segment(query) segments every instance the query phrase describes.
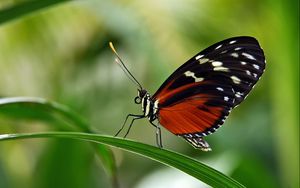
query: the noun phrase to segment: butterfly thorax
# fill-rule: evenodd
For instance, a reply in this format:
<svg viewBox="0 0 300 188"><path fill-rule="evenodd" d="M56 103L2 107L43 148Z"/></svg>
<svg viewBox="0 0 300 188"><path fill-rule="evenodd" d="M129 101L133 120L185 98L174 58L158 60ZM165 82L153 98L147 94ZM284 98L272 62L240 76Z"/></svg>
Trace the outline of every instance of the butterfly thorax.
<svg viewBox="0 0 300 188"><path fill-rule="evenodd" d="M158 103L151 98L151 96L146 90L142 89L143 90L138 90L138 95L135 99L135 103L137 104L141 104L144 117L149 117L147 118L151 121L154 121L157 117L158 107Z"/></svg>

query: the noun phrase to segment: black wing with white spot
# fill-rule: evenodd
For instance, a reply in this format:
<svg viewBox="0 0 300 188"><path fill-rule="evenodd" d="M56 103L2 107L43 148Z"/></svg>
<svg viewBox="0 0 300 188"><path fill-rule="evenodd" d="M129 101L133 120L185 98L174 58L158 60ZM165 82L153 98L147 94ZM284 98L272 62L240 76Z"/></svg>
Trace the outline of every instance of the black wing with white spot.
<svg viewBox="0 0 300 188"><path fill-rule="evenodd" d="M264 71L265 67L265 59L263 51L255 38L246 36L230 38L215 44L209 47L197 54L181 66L172 74L169 77L161 86L154 95L153 98L158 98L175 89L194 82L198 82L203 80L208 81L212 81L212 84L231 86L235 93L235 101L234 105L238 105L246 96L259 79Z"/></svg>
<svg viewBox="0 0 300 188"><path fill-rule="evenodd" d="M209 47L197 54L181 66L165 81L152 98L158 105L158 117L161 124L170 131L185 138L191 144L204 150L209 150L209 145L201 138L212 133L222 124L230 112L231 109L241 103L259 79L264 71L265 67L265 59L263 51L255 38L251 37L234 37L217 43Z"/></svg>

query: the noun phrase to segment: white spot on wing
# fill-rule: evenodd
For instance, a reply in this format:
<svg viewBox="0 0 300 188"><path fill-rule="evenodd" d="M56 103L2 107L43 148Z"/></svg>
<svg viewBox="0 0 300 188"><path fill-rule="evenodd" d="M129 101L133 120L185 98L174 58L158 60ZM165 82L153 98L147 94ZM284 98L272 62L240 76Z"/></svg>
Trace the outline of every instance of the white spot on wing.
<svg viewBox="0 0 300 188"><path fill-rule="evenodd" d="M260 65L254 64L253 65L254 68L259 70L260 67L258 66Z"/></svg>
<svg viewBox="0 0 300 188"><path fill-rule="evenodd" d="M241 61L242 66L243 65L246 65L247 63L243 61Z"/></svg>
<svg viewBox="0 0 300 188"><path fill-rule="evenodd" d="M201 77L199 78L195 78L195 82L200 82L204 80L205 79Z"/></svg>
<svg viewBox="0 0 300 188"><path fill-rule="evenodd" d="M216 50L222 47L222 43L221 45L218 46L214 49Z"/></svg>
<svg viewBox="0 0 300 188"><path fill-rule="evenodd" d="M204 80L204 78L197 78L196 77L195 82L200 82Z"/></svg>
<svg viewBox="0 0 300 188"><path fill-rule="evenodd" d="M229 97L228 96L224 96L224 100L227 101L229 100Z"/></svg>
<svg viewBox="0 0 300 188"><path fill-rule="evenodd" d="M195 79L195 82L199 82L204 80L204 78L200 77L199 78L194 75L196 74L190 71L186 71L184 74L188 77L191 77Z"/></svg>
<svg viewBox="0 0 300 188"><path fill-rule="evenodd" d="M205 58L201 58L203 59L199 59L199 63L202 64L203 64L209 61L209 59Z"/></svg>
<svg viewBox="0 0 300 188"><path fill-rule="evenodd" d="M223 64L223 63L219 61L216 61L212 62L212 65L215 67L222 66Z"/></svg>
<svg viewBox="0 0 300 188"><path fill-rule="evenodd" d="M253 55L251 55L247 53L243 52L242 55L249 59L254 60L256 60Z"/></svg>
<svg viewBox="0 0 300 188"><path fill-rule="evenodd" d="M237 77L236 76L232 76L230 77L235 84L240 84L241 80Z"/></svg>
<svg viewBox="0 0 300 188"><path fill-rule="evenodd" d="M236 91L235 96L239 98L242 97L243 93L239 92L237 92Z"/></svg>
<svg viewBox="0 0 300 188"><path fill-rule="evenodd" d="M186 71L184 74L187 76L191 76L190 77L194 76L194 73L190 71Z"/></svg>
<svg viewBox="0 0 300 188"><path fill-rule="evenodd" d="M220 87L215 88L220 91L224 91L224 89Z"/></svg>
<svg viewBox="0 0 300 188"><path fill-rule="evenodd" d="M251 76L251 72L248 70L246 70L246 74L250 76Z"/></svg>
<svg viewBox="0 0 300 188"><path fill-rule="evenodd" d="M230 41L229 44L233 44L236 43L236 40L232 40L234 41Z"/></svg>
<svg viewBox="0 0 300 188"><path fill-rule="evenodd" d="M197 60L198 60L204 56L205 55L199 55L194 58Z"/></svg>
<svg viewBox="0 0 300 188"><path fill-rule="evenodd" d="M233 50L237 51L241 49L242 48L238 47Z"/></svg>
<svg viewBox="0 0 300 188"><path fill-rule="evenodd" d="M238 53L231 53L231 56L237 58L239 57Z"/></svg>
<svg viewBox="0 0 300 188"><path fill-rule="evenodd" d="M218 71L229 72L229 69L225 67L220 66L218 67L214 67L213 69L214 71Z"/></svg>

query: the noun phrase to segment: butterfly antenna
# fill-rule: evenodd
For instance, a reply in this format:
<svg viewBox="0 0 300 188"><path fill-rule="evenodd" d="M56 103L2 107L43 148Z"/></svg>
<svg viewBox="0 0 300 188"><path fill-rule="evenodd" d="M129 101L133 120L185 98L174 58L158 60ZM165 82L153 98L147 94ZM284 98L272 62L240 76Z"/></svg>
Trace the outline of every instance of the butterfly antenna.
<svg viewBox="0 0 300 188"><path fill-rule="evenodd" d="M118 54L114 47L112 42L109 42L109 45L112 51L115 53L116 57L115 62L116 60L116 62L121 68L125 73L127 77L141 89L142 89L142 86L141 85L128 69L125 65L124 63Z"/></svg>

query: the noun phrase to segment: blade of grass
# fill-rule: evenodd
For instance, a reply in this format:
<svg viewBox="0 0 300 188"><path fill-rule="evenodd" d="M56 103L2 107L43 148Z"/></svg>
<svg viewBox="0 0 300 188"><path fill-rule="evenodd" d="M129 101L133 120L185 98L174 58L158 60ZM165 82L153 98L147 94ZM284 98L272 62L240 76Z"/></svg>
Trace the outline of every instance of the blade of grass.
<svg viewBox="0 0 300 188"><path fill-rule="evenodd" d="M19 18L27 14L32 13L45 8L48 7L64 2L69 1L71 0L36 0L34 1L27 1L23 3L17 5L0 11L0 24Z"/></svg>
<svg viewBox="0 0 300 188"><path fill-rule="evenodd" d="M42 118L44 120L48 120L48 118L45 118L44 115L50 116L56 119L66 121L73 126L73 130L76 130L91 133L93 132L89 127L87 122L83 119L76 113L66 106L58 103L47 100L43 98L33 97L14 97L10 98L4 98L0 99L0 114L9 115L15 117L19 117L20 115L19 113L29 112L35 114L34 118L39 118L39 114L43 113ZM104 145L98 144L93 146L96 150L97 154L101 161L104 166L104 168L110 177L114 186L114 187L118 187L117 184L117 172L114 155L110 149ZM25 113L23 115L27 116L32 114Z"/></svg>
<svg viewBox="0 0 300 188"><path fill-rule="evenodd" d="M0 113L11 115L18 115L18 111L22 110L21 111L21 112L26 111L35 110L34 113L36 113L37 117L39 112L45 112L57 119L62 118L75 128L77 130L85 132L92 132L89 127L87 122L84 120L76 113L66 106L63 105L58 103L47 100L43 98L33 97L12 97L10 98L1 98L0 101ZM25 114L25 116L27 115L29 114Z"/></svg>
<svg viewBox="0 0 300 188"><path fill-rule="evenodd" d="M87 141L92 142L105 144L123 149L157 161L159 162L178 169L196 178L213 187L235 187L240 188L245 187L235 180L212 168L202 163L187 156L171 151L140 143L134 141L117 138L95 134L87 133L65 132L48 132L46 133L39 133L17 134L6 134L0 135L0 141L30 138L67 138Z"/></svg>

